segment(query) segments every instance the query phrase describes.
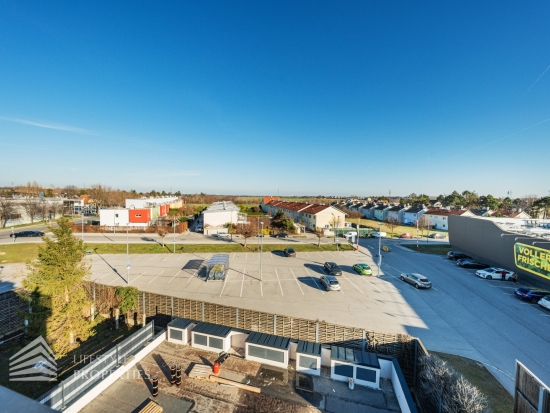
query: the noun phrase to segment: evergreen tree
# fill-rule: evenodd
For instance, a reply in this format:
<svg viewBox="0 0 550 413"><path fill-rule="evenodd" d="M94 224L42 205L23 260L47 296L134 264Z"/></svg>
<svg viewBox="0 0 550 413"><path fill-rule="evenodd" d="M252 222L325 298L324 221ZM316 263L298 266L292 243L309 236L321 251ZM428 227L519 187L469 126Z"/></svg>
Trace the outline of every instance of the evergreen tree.
<svg viewBox="0 0 550 413"><path fill-rule="evenodd" d="M85 292L84 283L89 273L90 268L84 261L85 251L82 241L74 237L66 219L59 221L57 228L52 229L55 239L43 238L45 245L39 249L38 260L28 264L29 273L23 283L26 290L31 293L28 297L32 299L30 305L31 312L24 315L29 321L29 334L34 335L42 335L55 353L57 358L64 356L72 349L76 347L76 340L85 341L92 333L92 324L90 319L84 315L84 310L90 303Z"/></svg>

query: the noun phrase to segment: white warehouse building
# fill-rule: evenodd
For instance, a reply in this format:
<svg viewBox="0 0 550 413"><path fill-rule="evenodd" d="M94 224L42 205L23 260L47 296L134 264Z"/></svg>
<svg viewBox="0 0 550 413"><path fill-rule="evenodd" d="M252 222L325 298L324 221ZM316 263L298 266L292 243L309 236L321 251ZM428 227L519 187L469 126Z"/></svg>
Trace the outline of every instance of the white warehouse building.
<svg viewBox="0 0 550 413"><path fill-rule="evenodd" d="M119 226L126 227L130 221L129 220L129 210L121 208L107 208L103 209L100 209L99 213L100 217L100 221L102 226L113 227L117 227Z"/></svg>
<svg viewBox="0 0 550 413"><path fill-rule="evenodd" d="M231 223L235 224L243 221L239 207L232 202L228 201L213 202L202 214L204 227L210 226L211 227L223 227L227 223Z"/></svg>

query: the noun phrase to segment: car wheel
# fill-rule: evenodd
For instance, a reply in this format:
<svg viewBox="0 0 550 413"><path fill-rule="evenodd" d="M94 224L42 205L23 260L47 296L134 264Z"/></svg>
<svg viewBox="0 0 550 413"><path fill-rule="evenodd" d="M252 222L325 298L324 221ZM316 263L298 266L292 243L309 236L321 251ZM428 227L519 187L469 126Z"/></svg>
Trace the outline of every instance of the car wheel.
<svg viewBox="0 0 550 413"><path fill-rule="evenodd" d="M487 275L486 278L486 279L491 280L492 280L492 276L491 275Z"/></svg>
<svg viewBox="0 0 550 413"><path fill-rule="evenodd" d="M404 277L402 276L399 278L403 281L405 281Z"/></svg>
<svg viewBox="0 0 550 413"><path fill-rule="evenodd" d="M535 304L538 303L539 300L537 298L533 298L532 300L531 298L531 303Z"/></svg>
<svg viewBox="0 0 550 413"><path fill-rule="evenodd" d="M417 284L415 284L415 288L418 289L419 289L419 285Z"/></svg>

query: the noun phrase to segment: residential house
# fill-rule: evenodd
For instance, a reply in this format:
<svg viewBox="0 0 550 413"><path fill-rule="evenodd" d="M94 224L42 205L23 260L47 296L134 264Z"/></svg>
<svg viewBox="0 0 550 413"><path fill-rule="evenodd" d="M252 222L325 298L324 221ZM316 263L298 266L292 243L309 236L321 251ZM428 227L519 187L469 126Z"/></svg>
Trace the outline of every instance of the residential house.
<svg viewBox="0 0 550 413"><path fill-rule="evenodd" d="M462 216L468 212L467 210L459 210L438 208L434 208L425 212L424 215L430 221L432 228L440 230L448 231L448 219L449 215Z"/></svg>
<svg viewBox="0 0 550 413"><path fill-rule="evenodd" d="M404 214L407 207L399 204L389 208L387 212L387 219L391 219L395 220L400 223L404 223Z"/></svg>
<svg viewBox="0 0 550 413"><path fill-rule="evenodd" d="M423 205L413 205L405 210L403 218L403 223L406 224L412 224L414 223L425 213L426 209Z"/></svg>
<svg viewBox="0 0 550 413"><path fill-rule="evenodd" d="M379 204L374 208L373 213L373 218L380 221L384 221L387 217L388 211L390 208L387 204L383 203L384 204Z"/></svg>
<svg viewBox="0 0 550 413"><path fill-rule="evenodd" d="M345 225L345 213L334 206L321 204L313 204L297 202L278 201L274 200L265 205L264 211L273 215L280 211L284 213L286 217L291 219L296 223L302 223L308 230L315 231L316 227L329 229L333 227L333 223L336 219L337 224L337 228L343 228Z"/></svg>
<svg viewBox="0 0 550 413"><path fill-rule="evenodd" d="M491 210L486 208L478 209L474 208L470 208L468 211L471 213L469 214L465 214L462 216L471 216L486 217L491 216L491 215L494 211Z"/></svg>
<svg viewBox="0 0 550 413"><path fill-rule="evenodd" d="M495 211L490 214L491 217L503 217L521 219L530 219L534 218L532 217L524 211L523 212L521 209L513 211L505 210L499 210Z"/></svg>
<svg viewBox="0 0 550 413"><path fill-rule="evenodd" d="M262 198L261 207L262 211L267 212L268 212L267 207L267 205L273 201L279 201L279 197L277 196L265 196Z"/></svg>
<svg viewBox="0 0 550 413"><path fill-rule="evenodd" d="M361 208L359 212L363 213L364 217L368 219L373 219L374 215L374 207L375 209L377 205L374 203L368 203Z"/></svg>

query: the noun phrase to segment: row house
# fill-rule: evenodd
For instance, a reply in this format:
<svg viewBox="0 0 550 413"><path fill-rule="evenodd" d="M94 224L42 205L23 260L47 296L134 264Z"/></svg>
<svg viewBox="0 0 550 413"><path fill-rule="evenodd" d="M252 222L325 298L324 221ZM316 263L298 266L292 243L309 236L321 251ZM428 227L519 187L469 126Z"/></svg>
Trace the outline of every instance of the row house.
<svg viewBox="0 0 550 413"><path fill-rule="evenodd" d="M413 205L405 210L403 216L403 223L406 224L412 224L416 222L426 211L426 208L422 205Z"/></svg>
<svg viewBox="0 0 550 413"><path fill-rule="evenodd" d="M446 232L448 229L448 218L450 215L463 216L470 216L474 215L465 210L458 210L438 208L434 208L429 210L424 213L424 218L428 219L433 229L445 230Z"/></svg>
<svg viewBox="0 0 550 413"><path fill-rule="evenodd" d="M290 202L275 200L265 203L262 200L262 210L267 213L274 215L281 210L286 217L291 219L297 224L302 223L308 229L314 232L316 228L322 228L327 229L332 228L335 220L337 224L337 228L341 228L345 226L345 213L334 206L330 205L295 202Z"/></svg>
<svg viewBox="0 0 550 413"><path fill-rule="evenodd" d="M395 220L396 221L400 223L402 223L404 219L404 214L407 208L406 206L399 204L389 208L387 212L387 219Z"/></svg>

